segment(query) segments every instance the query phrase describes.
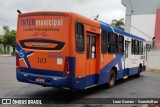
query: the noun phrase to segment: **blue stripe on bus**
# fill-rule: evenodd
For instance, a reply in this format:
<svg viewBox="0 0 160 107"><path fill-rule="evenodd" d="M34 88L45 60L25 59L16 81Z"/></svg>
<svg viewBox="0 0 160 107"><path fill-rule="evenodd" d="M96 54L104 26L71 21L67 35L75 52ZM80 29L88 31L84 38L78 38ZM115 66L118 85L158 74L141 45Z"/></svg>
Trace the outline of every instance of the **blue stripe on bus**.
<svg viewBox="0 0 160 107"><path fill-rule="evenodd" d="M18 82L19 81L29 83L36 84L44 86L59 87L68 87L72 86L69 84L71 84L70 79L70 77L65 77L51 76L44 75L34 74L21 72L17 71L16 74ZM43 82L38 82L37 83L36 78L42 78L46 80Z"/></svg>
<svg viewBox="0 0 160 107"><path fill-rule="evenodd" d="M63 77L62 76L63 74L64 73L60 71L42 70L38 69L24 68L21 67L21 70L24 72L17 72L17 79L20 81L30 83L42 85L46 86L61 87L68 87L82 90L86 88L84 87L89 87L89 86L97 84L98 85L107 83L109 78L109 72L105 72L108 71L110 71L112 67L113 67L117 64L119 65L119 69L121 70L118 71L117 78L120 79L123 77L122 63L121 59L123 59L124 55L115 55L115 58L108 64L102 69L101 70L100 74L97 74L89 75L85 77L79 78L75 78L75 62L76 58L74 57L66 57L70 63L71 65L71 69L70 74L72 74L68 77ZM52 78L53 80L53 77L61 77L63 78L61 79L63 80L56 81L52 81L52 83L51 84L45 83L41 83L34 81L29 81L27 77L22 76L21 73L23 74L27 73L28 74L36 77L39 76L45 78ZM125 73L129 75L129 76L137 73L138 71L138 67L134 68L128 68L123 71L128 73Z"/></svg>
<svg viewBox="0 0 160 107"><path fill-rule="evenodd" d="M117 76L118 80L119 79L123 77L122 63L121 62L123 61L121 61L124 57L124 55L115 55L115 58L108 64L102 69L101 68L100 74L96 74L85 76L87 77L79 78L74 79L79 82L74 84L76 85L74 87L82 89L84 87L86 87L97 84L104 84L108 82L109 76L110 71L112 68L113 67L117 64L118 64L120 70L117 72L119 72Z"/></svg>
<svg viewBox="0 0 160 107"><path fill-rule="evenodd" d="M28 68L31 68L30 64L28 60L27 56L33 53L33 51L27 52L24 51L19 44L16 43L16 50L17 50L19 54L19 58L25 59L24 60Z"/></svg>
<svg viewBox="0 0 160 107"><path fill-rule="evenodd" d="M35 84L46 86L57 87L66 87L82 90L86 88L87 87L97 84L97 85L104 84L108 82L109 77L106 76L106 75L102 77L100 77L101 73L100 75L97 74L89 75L85 77L79 78L75 78L75 80L73 76L66 77L50 76L44 75L34 74L21 72L17 71L17 79L22 82L25 82ZM44 82L46 83L41 83L37 82L34 80L36 77L43 78L47 80L50 80L50 83ZM136 68L128 68L124 70L128 70L130 75L136 74L138 69L138 67L134 67ZM107 80L104 82L100 81L102 82L97 83L97 81L93 81L93 80L97 80L99 78L103 80ZM56 78L61 78L57 80L52 79L55 77ZM24 74L30 75L28 76L24 76ZM87 82L85 81L88 80Z"/></svg>
<svg viewBox="0 0 160 107"><path fill-rule="evenodd" d="M114 68L118 63L119 69L117 73L118 75L117 74L117 79L119 79L123 77L122 62L121 60L124 58L124 55L115 55L115 58L109 63L100 70L99 81L98 82L99 84L103 84L107 82L108 82L108 78L106 77L109 77L110 72L113 66Z"/></svg>
<svg viewBox="0 0 160 107"><path fill-rule="evenodd" d="M61 71L45 70L41 69L27 68L22 67L20 68L21 72L35 74L37 74L51 76L62 76L63 74L63 72Z"/></svg>
<svg viewBox="0 0 160 107"><path fill-rule="evenodd" d="M100 22L99 20L101 29L107 30L108 31L115 32L119 34L133 38L143 41L144 41L146 40L142 38L129 33L123 31L113 26L108 24L101 21Z"/></svg>
<svg viewBox="0 0 160 107"><path fill-rule="evenodd" d="M75 75L75 64L76 58L75 57L71 57L67 56L66 58L67 58L70 64L70 75L76 76Z"/></svg>

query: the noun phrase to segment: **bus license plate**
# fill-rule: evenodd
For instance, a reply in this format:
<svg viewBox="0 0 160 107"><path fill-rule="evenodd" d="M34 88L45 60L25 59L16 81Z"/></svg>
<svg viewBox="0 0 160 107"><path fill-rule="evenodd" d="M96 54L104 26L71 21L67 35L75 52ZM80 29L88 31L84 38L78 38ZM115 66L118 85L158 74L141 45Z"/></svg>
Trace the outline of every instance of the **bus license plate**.
<svg viewBox="0 0 160 107"><path fill-rule="evenodd" d="M36 82L45 82L45 79L41 78L36 78Z"/></svg>

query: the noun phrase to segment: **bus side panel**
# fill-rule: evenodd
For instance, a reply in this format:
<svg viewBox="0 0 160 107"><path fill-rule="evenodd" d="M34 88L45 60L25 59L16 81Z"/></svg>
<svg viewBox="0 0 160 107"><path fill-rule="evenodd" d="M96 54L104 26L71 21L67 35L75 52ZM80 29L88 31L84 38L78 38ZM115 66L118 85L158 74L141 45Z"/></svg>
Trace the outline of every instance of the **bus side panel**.
<svg viewBox="0 0 160 107"><path fill-rule="evenodd" d="M75 72L75 80L74 84L76 88L84 89L85 87L86 82L86 78L90 78L91 77L88 73L87 75L86 68L86 66L89 70L89 66L86 62L86 50L85 48L83 53L77 53L76 51L76 60L75 65L76 63L75 67L76 65ZM86 27L84 23L84 45L86 41L86 31L85 33ZM76 48L75 46L75 50L77 51ZM75 45L79 45L77 44L75 43Z"/></svg>
<svg viewBox="0 0 160 107"><path fill-rule="evenodd" d="M114 54L102 54L101 57L101 63L100 67L101 71L100 69L98 84L102 84L107 82L108 80L108 75L109 71L107 71L107 67L106 67L114 58L115 57Z"/></svg>
<svg viewBox="0 0 160 107"><path fill-rule="evenodd" d="M104 61L101 65L102 68L101 68L99 80L99 84L103 84L108 82L110 72L112 68L112 67L116 67L117 69L117 80L122 78L123 76L124 66L123 62L124 58L124 55L109 54L106 54L105 56L106 60L105 58Z"/></svg>
<svg viewBox="0 0 160 107"><path fill-rule="evenodd" d="M139 67L131 67L133 68L128 68L129 70L129 76L139 73L138 72Z"/></svg>
<svg viewBox="0 0 160 107"><path fill-rule="evenodd" d="M97 41L96 41L98 47L97 46L97 51L99 47L100 50L100 42L99 36L100 32L100 24L98 23L92 22L94 21L89 21L88 19L84 19L80 17L79 18L75 17L75 23L78 22L82 23L84 27L84 52L80 53L77 52L76 48L75 46L76 53L75 51L76 55L75 54L76 58L76 63L75 67L76 65L75 72L75 87L82 88L83 88L96 84L96 83L98 79L99 68L98 68L99 66L96 66L97 62L101 62L97 60L100 60L100 58L97 58L98 57L100 57L99 53L98 53L96 58L96 62L92 62L92 64L87 58L87 47L86 40L88 39L86 39L88 31L91 35L92 34L97 37L96 39ZM77 44L75 43L75 45L79 45ZM98 40L99 40L99 42L97 42ZM95 68L97 67L97 69Z"/></svg>

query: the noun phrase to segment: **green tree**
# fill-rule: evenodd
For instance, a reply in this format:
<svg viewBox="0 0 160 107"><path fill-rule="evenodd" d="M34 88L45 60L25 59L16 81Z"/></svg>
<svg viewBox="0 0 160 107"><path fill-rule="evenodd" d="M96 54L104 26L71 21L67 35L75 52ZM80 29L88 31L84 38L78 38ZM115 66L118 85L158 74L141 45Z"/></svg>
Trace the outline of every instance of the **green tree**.
<svg viewBox="0 0 160 107"><path fill-rule="evenodd" d="M3 45L4 47L4 54L6 54L6 49L7 45L9 45L13 47L13 52L15 52L15 48L16 38L15 40L16 35L16 31L15 30L11 30L10 32L10 28L7 26L3 26L2 29L3 27L3 31L4 33L1 38L0 41Z"/></svg>
<svg viewBox="0 0 160 107"><path fill-rule="evenodd" d="M113 20L112 23L112 25L124 31L124 24L125 26L124 22L124 18L117 20Z"/></svg>
<svg viewBox="0 0 160 107"><path fill-rule="evenodd" d="M0 44L2 44L3 43L1 34L0 36Z"/></svg>
<svg viewBox="0 0 160 107"><path fill-rule="evenodd" d="M4 47L4 54L6 54L6 49L7 45L9 45L8 39L9 41L10 30L8 26L4 26L2 27L3 29L4 34L2 36L2 43Z"/></svg>
<svg viewBox="0 0 160 107"><path fill-rule="evenodd" d="M14 47L13 48L13 52L15 52L15 48L16 40L16 32L17 31L13 30L11 31L10 32L9 41L8 41L10 46Z"/></svg>

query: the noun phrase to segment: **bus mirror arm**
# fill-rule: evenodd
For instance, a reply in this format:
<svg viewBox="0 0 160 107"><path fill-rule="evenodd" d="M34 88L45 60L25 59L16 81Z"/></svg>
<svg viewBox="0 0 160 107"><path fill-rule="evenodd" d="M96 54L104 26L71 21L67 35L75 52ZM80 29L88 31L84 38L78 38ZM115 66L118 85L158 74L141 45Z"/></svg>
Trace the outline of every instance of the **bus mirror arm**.
<svg viewBox="0 0 160 107"><path fill-rule="evenodd" d="M19 10L16 11L20 14L21 14L21 11Z"/></svg>

